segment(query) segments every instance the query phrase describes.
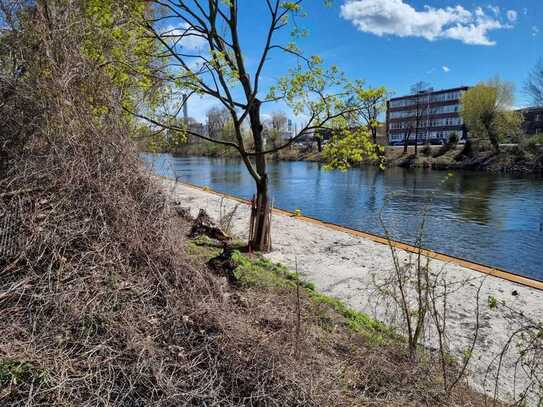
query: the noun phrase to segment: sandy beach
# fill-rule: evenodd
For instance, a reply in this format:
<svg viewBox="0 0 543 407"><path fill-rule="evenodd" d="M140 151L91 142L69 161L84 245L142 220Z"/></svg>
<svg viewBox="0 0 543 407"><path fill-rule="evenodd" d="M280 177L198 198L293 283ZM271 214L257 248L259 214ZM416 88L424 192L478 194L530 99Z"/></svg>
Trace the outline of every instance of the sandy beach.
<svg viewBox="0 0 543 407"><path fill-rule="evenodd" d="M318 290L326 294L339 298L353 308L371 315L385 323L394 324L395 320L386 303L375 296L375 284L382 281L382 277L394 269L390 246L323 225L305 221L282 213L274 213L272 221L273 251L265 256L294 270L295 264L305 280L313 282ZM516 320L502 303L533 318L540 318L543 314L543 291L491 276L486 275L472 269L448 262L432 259L429 266L436 272L444 270L450 284L469 281L450 294L448 300L448 333L453 354L462 355L473 340L476 323L476 293L481 283L479 329L478 340L469 366L470 374L469 383L479 391L494 392L494 381L485 378L488 367L499 353L516 325ZM239 205L233 221L233 234L246 239L249 219L249 207L229 198L222 199L219 195L183 184L161 179L164 189L173 195L173 199L190 208L194 217L201 207L213 217L218 218L221 202L227 209ZM518 368L515 378L515 352L505 354L499 386L499 394L502 399L509 399L529 382ZM429 332L424 339L426 346L436 347L436 337ZM398 258L404 262L413 255L399 249ZM498 308L490 308L489 297L497 299ZM522 256L520 252L511 256Z"/></svg>

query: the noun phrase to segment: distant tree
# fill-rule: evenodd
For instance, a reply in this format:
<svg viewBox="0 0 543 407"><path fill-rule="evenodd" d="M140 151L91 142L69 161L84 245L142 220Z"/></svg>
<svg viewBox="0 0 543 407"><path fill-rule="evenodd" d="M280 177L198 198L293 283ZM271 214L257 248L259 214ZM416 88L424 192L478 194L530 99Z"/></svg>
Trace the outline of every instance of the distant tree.
<svg viewBox="0 0 543 407"><path fill-rule="evenodd" d="M177 127L191 129L197 129L203 126L192 117L182 118L171 118L168 123L168 127L149 125L146 123L140 123L137 129L137 135L134 139L140 142L144 143L144 147L147 151L155 153L164 152L175 152L184 146L188 143L194 143L194 139L190 137L187 133L171 130Z"/></svg>
<svg viewBox="0 0 543 407"><path fill-rule="evenodd" d="M424 122L428 118L430 102L429 98L430 84L420 81L411 86L411 92L413 95L411 99L413 103L407 133L410 135L413 131L415 135L415 155L418 155L418 149L419 137L421 129L428 126L424 126Z"/></svg>
<svg viewBox="0 0 543 407"><path fill-rule="evenodd" d="M363 102L360 110L351 116L352 124L354 126L366 126L371 133L373 144L377 144L377 132L379 124L378 119L380 114L382 114L386 109L387 93L385 87L371 88L365 88L360 85L360 90L361 94L359 96Z"/></svg>
<svg viewBox="0 0 543 407"><path fill-rule="evenodd" d="M411 86L410 90L412 94L415 94L421 92L426 92L430 90L432 85L427 82L423 81L419 81L417 82Z"/></svg>
<svg viewBox="0 0 543 407"><path fill-rule="evenodd" d="M266 140L269 145L274 149L278 147L282 139L283 132L286 130L288 119L284 112L276 111L271 113L270 119L266 121L265 126Z"/></svg>
<svg viewBox="0 0 543 407"><path fill-rule="evenodd" d="M233 128L231 121L231 117L228 109L215 106L210 109L206 112L206 116L207 132L208 136L218 140L229 141L234 141L235 139Z"/></svg>
<svg viewBox="0 0 543 407"><path fill-rule="evenodd" d="M219 136L226 125L230 117L230 115L227 109L215 106L206 111L206 120L208 135L213 136Z"/></svg>
<svg viewBox="0 0 543 407"><path fill-rule="evenodd" d="M524 89L527 94L532 98L533 104L540 106L543 106L543 59L540 59L539 61L530 73L528 79L525 84Z"/></svg>
<svg viewBox="0 0 543 407"><path fill-rule="evenodd" d="M314 133L313 139L316 143L317 145L317 150L320 154L323 150L323 141L324 137L322 133L322 132L319 131Z"/></svg>
<svg viewBox="0 0 543 407"><path fill-rule="evenodd" d="M404 130L405 128L404 137L404 147L403 152L405 155L408 151L408 148L409 142L411 138L411 134L413 133L413 125L411 121L409 121L405 123Z"/></svg>
<svg viewBox="0 0 543 407"><path fill-rule="evenodd" d="M286 128L288 120L286 115L284 112L276 111L271 113L270 123L272 128L280 131L284 131Z"/></svg>
<svg viewBox="0 0 543 407"><path fill-rule="evenodd" d="M362 101L356 94L358 84L350 82L336 66L326 68L319 56L307 56L293 43L280 43L275 35L287 27L292 27L291 38L296 39L305 34L297 19L305 14L301 7L303 1L286 2L279 0L256 2L268 16L268 22L258 22L266 25L266 33L263 37L261 51L253 64L248 65L246 60L247 50L241 46L244 38L240 38L238 1L210 0L206 2L182 0L171 1L151 0L147 2L163 13L145 24L149 36L161 43L161 57L168 64L160 76L173 87L203 95L214 99L229 111L236 141L226 141L184 128L177 127L173 129L216 143L232 147L237 151L256 185L255 208L249 243L253 249L265 251L271 249L270 229L270 205L266 156L289 146L297 140L320 129L345 127L345 117L350 113L360 110ZM264 125L261 114L262 104L283 102L298 116L305 116L307 120L293 137L275 148L268 149L265 144ZM265 90L262 82L263 72L274 51L292 57L292 67L287 74ZM156 125L170 127L165 112L150 116L140 109L135 115ZM251 143L244 139L243 128L244 122L249 124ZM169 104L175 104L177 100L173 97Z"/></svg>
<svg viewBox="0 0 543 407"><path fill-rule="evenodd" d="M481 83L470 89L463 95L461 114L469 130L471 143L486 140L490 142L495 152L498 153L500 150L499 144L505 137L520 132L523 119L521 114L512 110L512 106L514 102L514 84L496 78L486 82Z"/></svg>

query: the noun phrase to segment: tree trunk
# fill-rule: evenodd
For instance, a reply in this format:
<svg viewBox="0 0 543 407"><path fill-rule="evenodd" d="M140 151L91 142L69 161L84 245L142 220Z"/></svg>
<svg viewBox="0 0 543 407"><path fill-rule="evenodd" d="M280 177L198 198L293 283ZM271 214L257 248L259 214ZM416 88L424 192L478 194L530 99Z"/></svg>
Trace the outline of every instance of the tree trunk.
<svg viewBox="0 0 543 407"><path fill-rule="evenodd" d="M498 137L493 128L492 123L492 116L487 115L482 117L482 122L485 128L487 135L488 138L496 154L499 153L500 150Z"/></svg>
<svg viewBox="0 0 543 407"><path fill-rule="evenodd" d="M268 182L266 161L266 157L262 153L264 150L264 144L262 135L263 131L260 115L260 108L261 102L255 99L249 113L253 138L255 145L255 163L256 169L259 179L255 179L257 191L253 206L253 210L251 216L249 243L251 249L264 252L271 251L271 209L268 192Z"/></svg>
<svg viewBox="0 0 543 407"><path fill-rule="evenodd" d="M498 154L500 151L499 141L497 136L493 133L491 133L489 132L490 137L489 137L495 153Z"/></svg>
<svg viewBox="0 0 543 407"><path fill-rule="evenodd" d="M473 157L475 148L474 147L474 143L471 139L467 139L461 154L466 156L469 157Z"/></svg>
<svg viewBox="0 0 543 407"><path fill-rule="evenodd" d="M255 198L253 201L253 206L251 215L251 219L249 243L251 249L258 251L267 252L271 251L271 208L269 200L267 178L265 182L257 183L257 193Z"/></svg>

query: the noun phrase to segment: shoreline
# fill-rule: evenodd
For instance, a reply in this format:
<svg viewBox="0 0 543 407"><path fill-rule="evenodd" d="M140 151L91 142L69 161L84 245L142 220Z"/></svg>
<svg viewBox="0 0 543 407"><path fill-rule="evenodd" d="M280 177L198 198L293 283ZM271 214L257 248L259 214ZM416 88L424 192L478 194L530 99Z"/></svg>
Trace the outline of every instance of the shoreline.
<svg viewBox="0 0 543 407"><path fill-rule="evenodd" d="M389 247L381 242L308 218L294 217L288 212L275 210L273 214L273 251L265 256L271 260L285 264L292 270L297 266L303 278L314 283L318 291L342 300L355 310L364 312L387 324L394 325L386 305L375 300L375 282L384 271L392 268L392 260ZM430 266L432 270L447 269L447 279L452 283L470 280L469 284L450 295L449 328L452 353L460 357L473 338L475 318L477 282L483 282L480 299L480 326L479 337L470 366L472 374L469 383L478 390L488 392L492 391L485 379L487 368L501 349L515 325L515 320L502 309L493 310L488 307L487 298L494 297L499 305L503 303L537 319L543 312L543 291L495 276L482 274L474 269L433 257ZM233 220L233 234L246 239L249 214L249 208L244 200L162 178L159 183L182 204L195 210L204 209L217 220L221 199L227 210L239 205ZM514 391L514 353L504 358L503 374L499 385L501 397L507 399ZM410 256L409 251L398 246L398 255L403 262ZM429 336L423 341L426 346L435 347L435 340ZM527 381L517 377L516 383L521 385Z"/></svg>
<svg viewBox="0 0 543 407"><path fill-rule="evenodd" d="M520 274L496 267L491 266L426 248L421 248L421 254L425 257L432 259L454 264L491 276L531 288L543 291L543 280L527 277ZM385 237L370 232L364 231L305 215L297 215L293 212L279 208L272 208L273 212L282 215L295 218L298 220L308 222L325 227L357 237L364 238L387 246L391 245L396 248L411 253L417 253L419 249L416 247L404 242L393 240L389 240ZM233 195L216 191L183 181L177 181L178 184L190 187L208 193L233 200L242 204L250 205L250 201ZM160 177L165 180L174 181L169 178L165 177Z"/></svg>
<svg viewBox="0 0 543 407"><path fill-rule="evenodd" d="M527 158L525 153L521 153L513 147L504 147L501 153L497 155L489 152L484 152L478 157L469 158L461 156L463 144L440 155L435 155L442 146L430 146L430 154L423 154L424 146L419 146L419 154L414 157L414 147L410 145L407 153L403 154L403 149L392 146L385 146L385 158L387 168L401 167L406 168L424 168L439 171L469 171L481 173L508 175L539 178L543 176L543 146L539 146L539 153L534 153L533 157ZM304 152L294 149L285 151L269 158L273 161L305 161L326 164L318 151ZM184 151L164 152L175 156L184 157L197 156L213 158L239 158L237 152L229 152L225 150L216 152L194 151ZM353 169L376 165L364 161L353 165Z"/></svg>

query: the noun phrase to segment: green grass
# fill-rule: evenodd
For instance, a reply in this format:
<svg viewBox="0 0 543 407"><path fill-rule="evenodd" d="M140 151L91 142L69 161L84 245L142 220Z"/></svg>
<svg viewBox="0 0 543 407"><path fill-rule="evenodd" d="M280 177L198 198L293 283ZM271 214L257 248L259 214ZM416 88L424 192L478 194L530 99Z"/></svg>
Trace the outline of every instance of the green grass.
<svg viewBox="0 0 543 407"><path fill-rule="evenodd" d="M0 359L0 386L17 385L24 383L29 383L37 379L41 380L43 376L31 363L24 361L19 361L7 359Z"/></svg>
<svg viewBox="0 0 543 407"><path fill-rule="evenodd" d="M397 341L399 337L392 328L372 318L366 314L352 309L339 299L319 293L313 290L307 290L310 298L317 304L323 304L327 305L345 319L345 326L354 332L361 334L370 339L372 343L379 344L393 341Z"/></svg>
<svg viewBox="0 0 543 407"><path fill-rule="evenodd" d="M197 263L205 263L212 258L217 256L221 253L222 249L216 246L215 242L207 236L202 235L193 240L189 241L186 247L187 254L193 258Z"/></svg>
<svg viewBox="0 0 543 407"><path fill-rule="evenodd" d="M393 329L363 313L352 309L339 299L317 292L313 283L302 281L297 273L290 272L286 266L267 259L260 255L250 258L237 251L233 252L232 259L237 266L233 272L239 286L243 288L274 289L295 289L299 285L315 305L321 304L343 317L343 325L354 332L360 334L369 339L371 343L378 344L396 342L400 339ZM214 241L205 236L201 236L189 242L187 249L188 254L193 257L199 262L205 262L220 254L221 250ZM322 321L328 320L323 311Z"/></svg>
<svg viewBox="0 0 543 407"><path fill-rule="evenodd" d="M314 304L324 304L335 312L343 317L345 327L370 339L372 343L382 343L394 341L398 341L399 337L393 329L380 322L373 319L364 313L353 310L339 299L317 292L313 284L301 280L297 274L291 272L283 265L271 261L260 256L255 259L251 259L235 251L232 259L239 265L233 272L241 287L274 288L295 288L298 283Z"/></svg>
<svg viewBox="0 0 543 407"><path fill-rule="evenodd" d="M301 287L307 288L311 285L302 282L296 274L291 272L283 265L271 261L261 256L251 259L245 256L238 251L233 252L232 260L237 264L234 274L240 286L245 287L272 288L295 288L298 281Z"/></svg>

